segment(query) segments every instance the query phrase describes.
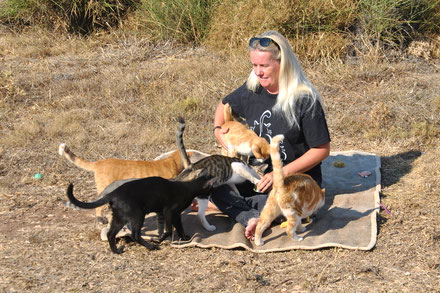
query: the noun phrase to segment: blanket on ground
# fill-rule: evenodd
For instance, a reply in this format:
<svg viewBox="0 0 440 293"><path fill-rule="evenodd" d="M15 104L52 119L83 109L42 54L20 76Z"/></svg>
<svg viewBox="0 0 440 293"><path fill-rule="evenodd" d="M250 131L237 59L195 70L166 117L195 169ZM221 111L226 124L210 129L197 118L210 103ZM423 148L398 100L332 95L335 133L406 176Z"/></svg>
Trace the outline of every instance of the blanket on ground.
<svg viewBox="0 0 440 293"><path fill-rule="evenodd" d="M207 211L207 220L218 228L212 232L206 231L199 222L195 213L187 209L181 216L186 235L193 235L190 241L171 241L171 245L178 247L195 247L206 248L215 247L227 249L241 248L258 253L299 249L316 249L330 247L340 247L349 249L370 250L375 246L377 235L377 224L376 220L380 201L379 195L381 178L380 173L380 158L373 154L357 151L344 151L342 152L333 152L322 164L323 184L326 189L326 203L319 211L314 222L303 225L308 229L303 233L298 234L304 237L303 241L292 240L278 224L267 229L263 235L264 245L259 247L244 237L244 227L220 212L212 211ZM146 217L143 233L145 239L157 238L156 216L152 214Z"/></svg>

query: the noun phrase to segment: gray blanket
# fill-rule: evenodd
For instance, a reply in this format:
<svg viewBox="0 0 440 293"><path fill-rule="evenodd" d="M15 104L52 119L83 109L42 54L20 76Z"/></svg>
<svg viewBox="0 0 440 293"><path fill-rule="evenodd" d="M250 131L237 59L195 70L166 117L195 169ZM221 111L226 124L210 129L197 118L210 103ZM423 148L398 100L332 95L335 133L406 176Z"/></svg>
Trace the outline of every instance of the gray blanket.
<svg viewBox="0 0 440 293"><path fill-rule="evenodd" d="M182 220L186 234L192 236L191 240L185 242L171 241L171 245L178 247L195 247L206 248L215 247L227 249L242 248L258 253L276 251L284 251L294 249L317 249L327 247L340 247L350 249L369 250L373 248L376 242L377 232L377 226L376 219L379 208L380 177L380 159L377 155L356 151L348 151L344 152L333 152L322 164L324 183L326 190L326 202L324 206L318 213L315 222L303 225L308 229L303 233L298 234L304 237L303 241L292 240L278 224L267 229L263 236L265 244L260 247L255 246L254 242L244 238L244 227L221 213L212 211L207 213L207 220L218 228L214 232L205 231L196 217L196 213L186 210L182 215ZM143 233L145 239L157 238L156 216L152 214L146 217ZM371 174L365 178L358 174L366 170Z"/></svg>

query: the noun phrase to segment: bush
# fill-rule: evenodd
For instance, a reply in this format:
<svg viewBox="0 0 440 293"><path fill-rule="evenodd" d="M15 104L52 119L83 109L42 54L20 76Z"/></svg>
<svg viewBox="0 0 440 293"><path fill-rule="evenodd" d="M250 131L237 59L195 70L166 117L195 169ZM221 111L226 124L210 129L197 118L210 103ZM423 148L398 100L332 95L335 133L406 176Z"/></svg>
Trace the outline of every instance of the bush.
<svg viewBox="0 0 440 293"><path fill-rule="evenodd" d="M359 25L361 29L369 38L372 44L379 42L381 46L390 47L402 47L406 46L418 35L422 35L426 33L434 33L438 34L440 31L440 1L424 0L385 0L381 1L371 0L359 0Z"/></svg>
<svg viewBox="0 0 440 293"><path fill-rule="evenodd" d="M166 0L162 1L152 0L142 0L141 4L135 14L134 19L136 29L146 32L154 39L159 40L167 40L171 39L185 43L200 43L205 38L207 31L207 27L214 8L219 0Z"/></svg>
<svg viewBox="0 0 440 293"><path fill-rule="evenodd" d="M136 6L139 0L7 0L2 3L0 15L0 22L21 27L25 25L42 25L54 30L61 30L84 35L88 34L99 29L107 29L119 25L130 9Z"/></svg>

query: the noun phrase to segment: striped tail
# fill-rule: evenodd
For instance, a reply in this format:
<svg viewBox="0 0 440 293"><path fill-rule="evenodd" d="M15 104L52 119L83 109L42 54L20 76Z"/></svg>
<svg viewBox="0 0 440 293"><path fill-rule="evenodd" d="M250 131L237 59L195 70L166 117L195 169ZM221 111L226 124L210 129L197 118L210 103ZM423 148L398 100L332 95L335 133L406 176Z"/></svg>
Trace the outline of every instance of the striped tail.
<svg viewBox="0 0 440 293"><path fill-rule="evenodd" d="M183 118L182 117L178 117L179 126L178 127L176 134L176 143L182 162L185 169L190 165L190 161L185 149L183 141L183 133L185 129L185 122Z"/></svg>
<svg viewBox="0 0 440 293"><path fill-rule="evenodd" d="M68 147L65 143L60 143L58 151L60 155L65 157L66 159L74 164L78 167L79 167L88 171L93 171L94 173L95 162L93 162L87 161L76 156Z"/></svg>
<svg viewBox="0 0 440 293"><path fill-rule="evenodd" d="M284 139L284 135L278 135L274 137L273 137L270 144L270 153L273 169L273 175L274 173L273 180L273 187L275 188L279 188L283 186L284 184L284 178L283 171L282 167L283 167L281 159L279 152L279 145Z"/></svg>

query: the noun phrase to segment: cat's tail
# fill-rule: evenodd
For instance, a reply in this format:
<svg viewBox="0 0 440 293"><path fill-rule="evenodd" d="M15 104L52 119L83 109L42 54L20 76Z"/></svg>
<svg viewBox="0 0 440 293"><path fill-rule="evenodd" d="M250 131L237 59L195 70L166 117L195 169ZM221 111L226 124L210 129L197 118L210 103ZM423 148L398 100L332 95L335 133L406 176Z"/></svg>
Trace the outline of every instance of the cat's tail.
<svg viewBox="0 0 440 293"><path fill-rule="evenodd" d="M67 189L67 196L70 202L74 205L80 208L87 209L94 209L110 202L110 198L108 195L104 196L93 202L88 202L90 203L80 201L74 197L73 192L73 185L74 184L70 183Z"/></svg>
<svg viewBox="0 0 440 293"><path fill-rule="evenodd" d="M74 164L78 167L82 168L89 171L94 171L94 168L95 162L85 161L87 160L82 159L74 154L67 146L65 143L60 143L58 151L60 155L65 157L66 159Z"/></svg>
<svg viewBox="0 0 440 293"><path fill-rule="evenodd" d="M176 143L182 162L185 169L190 165L190 161L183 143L183 134L186 125L184 120L182 117L178 117L179 126L178 127L176 134Z"/></svg>
<svg viewBox="0 0 440 293"><path fill-rule="evenodd" d="M224 103L224 120L225 122L230 121L234 121L233 115L232 114L232 110L229 104L230 103L226 103L225 105Z"/></svg>
<svg viewBox="0 0 440 293"><path fill-rule="evenodd" d="M276 135L276 136L272 138L270 145L270 155L272 163L273 171L273 187L276 188L283 186L284 178L283 171L282 167L283 167L281 159L279 152L279 145L284 139L284 135Z"/></svg>

